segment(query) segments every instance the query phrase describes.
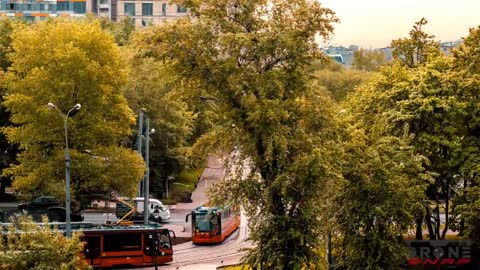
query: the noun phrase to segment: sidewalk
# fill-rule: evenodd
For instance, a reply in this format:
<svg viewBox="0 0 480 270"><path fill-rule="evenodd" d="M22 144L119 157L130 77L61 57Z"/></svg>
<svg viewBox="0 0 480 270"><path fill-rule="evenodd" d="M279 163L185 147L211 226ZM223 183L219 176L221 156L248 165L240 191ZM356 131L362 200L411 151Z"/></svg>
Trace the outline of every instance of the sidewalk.
<svg viewBox="0 0 480 270"><path fill-rule="evenodd" d="M169 207L171 212L185 212L186 214L197 207L205 204L208 200L206 192L209 186L215 183L219 180L223 179L225 171L221 160L213 157L208 157L207 166L202 175L200 180L192 194L192 202L188 203L180 203ZM170 270L215 270L219 267L229 265L237 264L241 256L228 258L207 260L201 263L186 265L175 265L175 253L174 251L174 262L160 267L161 269ZM164 224L163 227L174 231L177 237L191 237L191 228L184 228L180 225Z"/></svg>
<svg viewBox="0 0 480 270"><path fill-rule="evenodd" d="M196 187L191 196L192 202L188 203L179 203L175 205L169 205L167 206L173 214L174 213L182 212L186 215L195 208L204 204L208 201L206 191L208 187L215 183L224 177L224 168L221 160L217 158L210 156L207 161L207 166L204 171ZM191 238L191 230L188 225L183 226L175 224L163 224L163 227L174 231L176 236L180 238Z"/></svg>
<svg viewBox="0 0 480 270"><path fill-rule="evenodd" d="M193 202L187 203L179 203L175 205L172 205L171 210L192 210L199 206L205 204L208 200L206 192L207 188L218 181L218 180L223 179L225 171L221 160L217 158L210 156L207 161L207 166L204 171L198 183L196 188L193 192L191 198Z"/></svg>

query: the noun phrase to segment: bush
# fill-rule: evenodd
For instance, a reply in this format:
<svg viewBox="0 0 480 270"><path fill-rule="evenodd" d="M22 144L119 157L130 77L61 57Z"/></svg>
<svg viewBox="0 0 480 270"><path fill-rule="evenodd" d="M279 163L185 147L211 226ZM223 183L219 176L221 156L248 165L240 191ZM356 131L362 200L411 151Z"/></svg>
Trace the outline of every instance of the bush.
<svg viewBox="0 0 480 270"><path fill-rule="evenodd" d="M63 232L51 228L45 216L44 219L44 225L35 224L29 216L20 216L15 219L11 219L12 223L8 228L8 233L6 238L0 238L0 269L11 270L19 270L36 269L49 270L60 269L64 270L77 269L91 269L80 256L83 248L83 244L80 239L81 234L75 232L71 238L64 237Z"/></svg>

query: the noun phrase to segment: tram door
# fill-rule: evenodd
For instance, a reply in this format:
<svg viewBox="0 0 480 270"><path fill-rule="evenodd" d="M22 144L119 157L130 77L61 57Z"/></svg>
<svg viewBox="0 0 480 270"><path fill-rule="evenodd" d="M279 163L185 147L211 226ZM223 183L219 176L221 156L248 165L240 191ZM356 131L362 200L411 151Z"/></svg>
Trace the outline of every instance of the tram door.
<svg viewBox="0 0 480 270"><path fill-rule="evenodd" d="M153 260L153 256L157 255L156 254L157 245L155 240L154 238L155 234L153 233L145 233L144 236L144 242L143 251L146 256L144 256L144 262L147 263L151 263Z"/></svg>
<svg viewBox="0 0 480 270"><path fill-rule="evenodd" d="M84 236L83 239L86 243L84 247L84 255L88 263L93 266L101 264L100 256L101 252L101 237L99 236Z"/></svg>

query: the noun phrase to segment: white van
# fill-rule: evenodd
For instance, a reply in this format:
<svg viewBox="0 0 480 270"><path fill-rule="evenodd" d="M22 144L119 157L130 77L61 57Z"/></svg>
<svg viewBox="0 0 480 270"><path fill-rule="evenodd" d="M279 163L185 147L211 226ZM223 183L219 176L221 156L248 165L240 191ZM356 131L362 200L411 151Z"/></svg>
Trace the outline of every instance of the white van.
<svg viewBox="0 0 480 270"><path fill-rule="evenodd" d="M133 205L136 209L135 213L128 219L133 220L144 220L144 197L134 197L132 203L117 201L116 208L116 214L117 218L122 218L129 214ZM149 213L150 215L149 220L152 220L156 222L168 221L171 217L169 209L164 206L160 200L152 198L149 198Z"/></svg>
<svg viewBox="0 0 480 270"><path fill-rule="evenodd" d="M153 215L153 219L158 222L162 221L166 221L170 219L171 217L169 209L165 207L162 203L162 202L157 199L151 198L148 199L149 207L149 212L152 217ZM137 212L142 214L143 216L144 208L144 197L135 197L133 200L137 209Z"/></svg>

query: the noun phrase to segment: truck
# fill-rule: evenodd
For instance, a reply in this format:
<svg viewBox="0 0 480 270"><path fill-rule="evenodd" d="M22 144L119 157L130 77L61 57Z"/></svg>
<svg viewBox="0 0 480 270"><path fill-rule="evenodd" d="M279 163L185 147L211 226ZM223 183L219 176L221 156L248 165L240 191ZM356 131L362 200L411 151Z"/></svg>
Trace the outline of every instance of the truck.
<svg viewBox="0 0 480 270"><path fill-rule="evenodd" d="M144 220L144 197L135 197L131 201L118 198L116 200L116 215L118 219L124 220L139 221ZM168 208L164 206L160 200L153 198L148 198L149 208L149 220L151 220L158 223L166 221L170 219L170 212Z"/></svg>

